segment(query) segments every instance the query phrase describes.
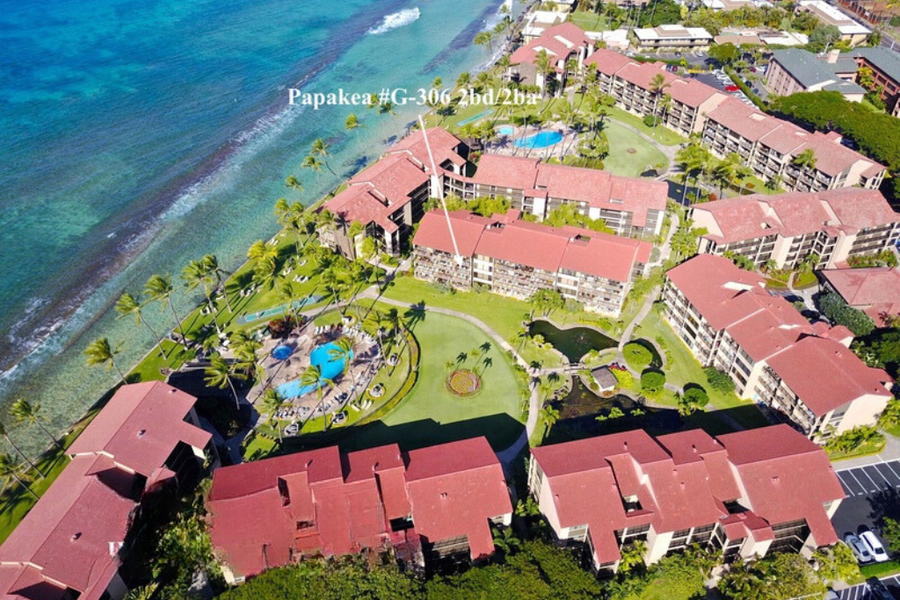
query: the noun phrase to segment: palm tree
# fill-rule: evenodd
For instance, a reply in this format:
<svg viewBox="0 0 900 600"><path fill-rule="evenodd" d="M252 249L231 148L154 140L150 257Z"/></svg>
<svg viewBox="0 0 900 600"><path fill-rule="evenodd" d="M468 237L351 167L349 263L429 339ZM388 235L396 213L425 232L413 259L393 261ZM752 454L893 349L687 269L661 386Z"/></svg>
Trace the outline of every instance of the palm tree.
<svg viewBox="0 0 900 600"><path fill-rule="evenodd" d="M115 305L115 310L119 313L118 320L129 315L134 315L136 324L140 326L143 323L157 340L159 349L160 356L165 357L165 352L162 343L163 339L148 322L143 320L141 315L142 305L131 293L125 292L119 298Z"/></svg>
<svg viewBox="0 0 900 600"><path fill-rule="evenodd" d="M4 423L0 422L0 434L15 451L17 453L22 456L32 469L36 471L42 478L44 475L38 468L18 446L17 446L9 435Z"/></svg>
<svg viewBox="0 0 900 600"><path fill-rule="evenodd" d="M542 48L537 54L534 63L534 65L538 73L541 77L541 82L540 86L542 97L546 94L547 88L547 80L552 67L552 63L546 50ZM543 107L537 112L540 113L544 108Z"/></svg>
<svg viewBox="0 0 900 600"><path fill-rule="evenodd" d="M546 405L541 412L540 418L544 423L546 428L545 431L545 435L549 432L553 425L559 420L560 416L559 410L550 405Z"/></svg>
<svg viewBox="0 0 900 600"><path fill-rule="evenodd" d="M278 248L274 243L258 240L249 247L247 254L248 259L256 263L262 261L270 261L274 262L278 256Z"/></svg>
<svg viewBox="0 0 900 600"><path fill-rule="evenodd" d="M317 180L318 176L322 171L323 162L319 160L316 156L312 155L307 155L304 159L301 165L304 168L308 168L315 171Z"/></svg>
<svg viewBox="0 0 900 600"><path fill-rule="evenodd" d="M200 260L202 268L208 277L212 277L215 282L215 289L221 288L226 304L230 313L234 313L233 312L227 292L223 284L225 277L228 273L220 267L216 256L212 254L206 254Z"/></svg>
<svg viewBox="0 0 900 600"><path fill-rule="evenodd" d="M45 427L42 422L44 420L41 411L41 405L38 403L33 404L21 397L13 403L10 411L17 423L26 423L30 426L36 425L61 451L63 448L56 439Z"/></svg>
<svg viewBox="0 0 900 600"><path fill-rule="evenodd" d="M175 310L171 296L174 290L170 275L161 275L155 274L150 277L145 284L144 289L144 294L152 301L158 301L165 306L167 304L171 311L175 320L177 331L178 329L183 340L187 342L182 322Z"/></svg>
<svg viewBox="0 0 900 600"><path fill-rule="evenodd" d="M280 421L277 417L278 411L285 405L286 401L276 389L270 388L263 393L261 401L261 408L267 413L269 422L274 422L279 436L279 442L283 443L282 432Z"/></svg>
<svg viewBox="0 0 900 600"><path fill-rule="evenodd" d="M511 528L507 527L499 530L494 530L493 541L494 547L505 555L511 555L521 548L521 541L517 538L515 536Z"/></svg>
<svg viewBox="0 0 900 600"><path fill-rule="evenodd" d="M355 376L351 367L351 362L354 354L353 351L354 345L352 339L346 336L343 336L334 342L334 347L329 349L328 353L330 361L341 361L345 366L345 372L349 373L354 390L356 389L356 383Z"/></svg>
<svg viewBox="0 0 900 600"><path fill-rule="evenodd" d="M348 131L353 131L358 129L363 126L359 121L357 116L351 113L345 120L345 129Z"/></svg>
<svg viewBox="0 0 900 600"><path fill-rule="evenodd" d="M656 126L659 119L657 114L658 110L659 97L663 94L664 90L671 86L671 83L667 82L665 76L661 73L657 73L651 80L649 86L649 90L654 97L654 104L653 113L654 119L653 136L655 137Z"/></svg>
<svg viewBox="0 0 900 600"><path fill-rule="evenodd" d="M37 495L23 480L19 466L11 455L4 453L0 455L0 475L5 481L4 487L8 485L10 480L14 480L30 494L36 500L40 500Z"/></svg>
<svg viewBox="0 0 900 600"><path fill-rule="evenodd" d="M287 187L302 192L303 190L302 182L293 175L291 175L286 178L285 182Z"/></svg>
<svg viewBox="0 0 900 600"><path fill-rule="evenodd" d="M127 384L126 378L116 362L115 357L120 351L120 346L113 348L105 336L94 341L85 349L84 353L87 357L87 363L92 366L97 365L104 365L107 369L114 368L117 372L123 384Z"/></svg>
<svg viewBox="0 0 900 600"><path fill-rule="evenodd" d="M800 153L791 161L793 165L797 166L799 170L794 185L793 190L796 190L799 185L801 177L805 169L813 170L816 168L817 160L814 152L811 148L807 148Z"/></svg>
<svg viewBox="0 0 900 600"><path fill-rule="evenodd" d="M238 380L246 378L242 373L236 371L233 364L229 363L219 354L215 354L210 357L210 364L204 369L205 377L204 382L208 385L221 389L230 388L235 401L237 410L240 411L240 402L233 380L238 379Z"/></svg>
<svg viewBox="0 0 900 600"><path fill-rule="evenodd" d="M188 292L193 290L202 284L204 288L205 301L213 315L213 323L218 333L222 334L218 321L218 308L215 302L211 298L211 288L215 281L214 277L206 269L203 263L198 260L191 260L184 268L182 272L182 280L185 282Z"/></svg>
<svg viewBox="0 0 900 600"><path fill-rule="evenodd" d="M320 367L311 364L300 376L300 382L304 387L309 386L314 386L316 390L318 402L316 408L307 416L307 421L311 418L322 405L325 385L332 385L333 382L329 379L323 377ZM326 428L327 421L323 413L323 432Z"/></svg>
<svg viewBox="0 0 900 600"><path fill-rule="evenodd" d="M295 303L297 296L292 283L289 281L283 281L279 289L278 299L286 304L282 306L282 313L286 318L289 314L296 321L297 319Z"/></svg>
<svg viewBox="0 0 900 600"><path fill-rule="evenodd" d="M153 581L152 583L142 586L137 587L132 589L125 595L124 600L151 600L159 584Z"/></svg>
<svg viewBox="0 0 900 600"><path fill-rule="evenodd" d="M311 148L310 155L317 155L322 157L322 164L334 175L336 175L329 165L327 159L330 155L329 151L330 145L325 142L321 138L317 138L313 143Z"/></svg>
<svg viewBox="0 0 900 600"><path fill-rule="evenodd" d="M481 31L474 37L473 42L475 45L479 45L484 46L488 48L491 53L492 51L493 37L493 33L489 31Z"/></svg>

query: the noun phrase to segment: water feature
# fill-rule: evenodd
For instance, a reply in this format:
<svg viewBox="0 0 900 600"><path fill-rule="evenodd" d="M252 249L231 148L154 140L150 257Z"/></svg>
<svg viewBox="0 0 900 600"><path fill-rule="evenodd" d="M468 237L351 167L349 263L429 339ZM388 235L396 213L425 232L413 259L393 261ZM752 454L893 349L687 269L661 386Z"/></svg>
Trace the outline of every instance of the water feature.
<svg viewBox="0 0 900 600"><path fill-rule="evenodd" d="M513 134L515 130L513 126L508 125L504 125L496 128L498 134L508 136Z"/></svg>
<svg viewBox="0 0 900 600"><path fill-rule="evenodd" d="M310 354L310 364L319 368L321 373L319 382L315 384L303 385L300 379L290 381L276 387L279 394L284 398L293 398L305 396L323 385L325 380L333 380L344 372L347 367L347 361L343 359L332 358L331 352L339 347L333 343L329 343L316 347ZM351 351L350 358L354 357Z"/></svg>
<svg viewBox="0 0 900 600"><path fill-rule="evenodd" d="M280 345L273 349L271 354L274 359L281 361L286 360L293 352L293 347L286 345Z"/></svg>
<svg viewBox="0 0 900 600"><path fill-rule="evenodd" d="M519 148L538 149L552 146L558 143L563 139L563 135L557 131L545 131L524 138L515 140L512 144Z"/></svg>
<svg viewBox="0 0 900 600"><path fill-rule="evenodd" d="M600 350L613 347L617 345L616 341L595 329L587 327L575 327L564 329L559 329L550 322L545 320L536 320L530 324L528 332L530 336L540 335L571 362L578 362L587 353L592 350Z"/></svg>

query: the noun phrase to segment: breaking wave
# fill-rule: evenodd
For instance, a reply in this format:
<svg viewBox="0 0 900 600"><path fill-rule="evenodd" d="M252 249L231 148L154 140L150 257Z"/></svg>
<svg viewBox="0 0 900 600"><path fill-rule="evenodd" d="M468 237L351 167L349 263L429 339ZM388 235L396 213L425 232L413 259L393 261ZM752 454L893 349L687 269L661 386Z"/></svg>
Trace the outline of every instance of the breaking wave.
<svg viewBox="0 0 900 600"><path fill-rule="evenodd" d="M405 9L395 13L390 14L384 17L380 25L376 27L369 29L367 33L371 35L380 35L394 29L408 25L414 22L420 18L420 12L418 6L410 9Z"/></svg>

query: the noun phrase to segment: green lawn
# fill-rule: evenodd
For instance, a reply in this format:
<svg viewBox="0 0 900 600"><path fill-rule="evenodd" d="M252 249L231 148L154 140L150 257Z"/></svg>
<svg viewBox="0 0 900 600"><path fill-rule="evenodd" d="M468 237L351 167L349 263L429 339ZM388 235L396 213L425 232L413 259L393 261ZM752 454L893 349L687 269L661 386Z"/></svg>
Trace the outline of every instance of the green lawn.
<svg viewBox="0 0 900 600"><path fill-rule="evenodd" d="M671 356L671 360L666 363L665 370L667 382L683 388L688 383L700 384L708 393L710 398L710 409L729 410L729 415L747 428L763 426L769 423L750 401L741 399L735 393L724 393L711 388L707 381L702 367L682 341L658 313L652 311L635 330L634 339L645 338L658 344L657 337L662 339L664 348ZM659 401L664 404L675 405L675 400L673 392L667 391Z"/></svg>
<svg viewBox="0 0 900 600"><path fill-rule="evenodd" d="M401 442L408 447L417 447L485 434L496 449L505 448L513 442L522 431L522 388L507 356L482 331L464 320L427 312L424 319L414 325L412 330L419 343L421 351L418 382L409 396L380 422L354 433L350 442L353 446L366 447L389 442ZM465 368L476 369L481 377L482 389L472 396L465 398L455 396L446 387L446 379L449 372L445 366L446 361L456 362L461 351L467 353L485 343L491 343L490 351L478 363L471 357L461 365Z"/></svg>
<svg viewBox="0 0 900 600"><path fill-rule="evenodd" d="M570 14L570 21L585 31L605 31L609 29L609 25L605 17L595 12L581 10L577 10Z"/></svg>
<svg viewBox="0 0 900 600"><path fill-rule="evenodd" d="M613 107L609 109L609 114L611 118L631 126L640 131L652 137L662 145L671 146L687 142L686 138L664 126L657 126L655 129L644 124L642 118L617 107Z"/></svg>
<svg viewBox="0 0 900 600"><path fill-rule="evenodd" d="M666 169L668 162L664 154L645 139L614 120L607 121L604 131L610 143L610 153L604 161L604 169L616 175L627 177L636 178L649 169L656 169L660 172Z"/></svg>
<svg viewBox="0 0 900 600"><path fill-rule="evenodd" d="M166 356L161 356L156 346L127 376L129 383L134 383L157 380L165 380L166 376L162 369L169 369L176 370L194 357L195 352L187 349L183 346L170 340L163 340L162 347Z"/></svg>

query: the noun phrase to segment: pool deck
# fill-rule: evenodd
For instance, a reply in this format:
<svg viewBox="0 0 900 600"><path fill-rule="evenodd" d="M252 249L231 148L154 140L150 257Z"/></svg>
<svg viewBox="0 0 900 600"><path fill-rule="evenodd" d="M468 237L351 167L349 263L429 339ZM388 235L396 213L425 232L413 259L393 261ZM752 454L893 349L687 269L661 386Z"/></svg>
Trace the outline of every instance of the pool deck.
<svg viewBox="0 0 900 600"><path fill-rule="evenodd" d="M489 145L488 152L512 156L520 156L545 159L550 158L562 159L565 155L572 154L577 150L576 138L578 133L558 122L550 122L539 129L534 126L528 126L523 135L523 128L519 126L505 125L499 127L513 129L510 135L498 134L498 140ZM517 147L514 142L542 133L548 133L554 131L559 132L563 136L560 142L541 148Z"/></svg>

